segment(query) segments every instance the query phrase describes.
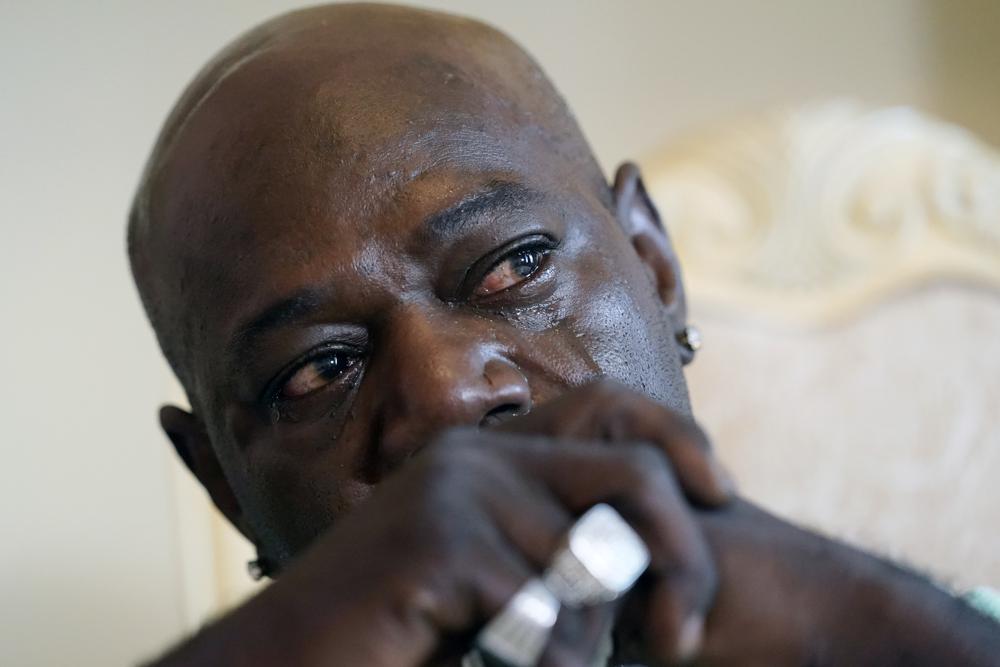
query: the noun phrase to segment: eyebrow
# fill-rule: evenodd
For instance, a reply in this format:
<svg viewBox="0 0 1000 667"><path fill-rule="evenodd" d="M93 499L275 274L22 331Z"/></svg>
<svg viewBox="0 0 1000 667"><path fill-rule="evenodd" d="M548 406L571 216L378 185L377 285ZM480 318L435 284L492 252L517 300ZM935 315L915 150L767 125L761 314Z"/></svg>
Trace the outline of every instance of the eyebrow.
<svg viewBox="0 0 1000 667"><path fill-rule="evenodd" d="M467 224L486 213L506 213L522 211L530 204L540 200L544 197L540 192L514 181L492 180L481 188L465 196L458 202L441 211L434 214L425 220L424 229L434 237L445 237L454 235L462 231Z"/></svg>
<svg viewBox="0 0 1000 667"><path fill-rule="evenodd" d="M261 336L275 329L286 326L307 317L319 309L323 300L321 292L313 288L306 288L272 304L239 327L227 346L227 358L237 360L243 358Z"/></svg>
<svg viewBox="0 0 1000 667"><path fill-rule="evenodd" d="M487 213L506 213L522 211L530 204L544 198L541 193L520 183L502 180L493 180L443 210L433 214L423 221L423 227L432 237L441 238L458 234L471 222ZM260 338L271 331L288 326L309 317L321 308L325 297L325 291L314 288L305 288L270 305L238 328L226 347L226 357L231 360L243 359L252 350Z"/></svg>

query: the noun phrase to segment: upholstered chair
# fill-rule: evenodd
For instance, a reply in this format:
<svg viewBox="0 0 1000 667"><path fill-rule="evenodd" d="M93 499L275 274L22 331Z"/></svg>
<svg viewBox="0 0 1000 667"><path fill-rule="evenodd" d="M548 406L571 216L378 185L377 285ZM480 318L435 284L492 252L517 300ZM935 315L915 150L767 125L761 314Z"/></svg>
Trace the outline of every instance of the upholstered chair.
<svg viewBox="0 0 1000 667"><path fill-rule="evenodd" d="M834 101L771 113L714 127L678 140L644 161L645 180L683 261L693 321L700 327L704 344L688 373L694 406L745 495L784 516L897 559L959 588L1000 584L1000 153L964 131L907 108L871 109L851 102Z"/></svg>

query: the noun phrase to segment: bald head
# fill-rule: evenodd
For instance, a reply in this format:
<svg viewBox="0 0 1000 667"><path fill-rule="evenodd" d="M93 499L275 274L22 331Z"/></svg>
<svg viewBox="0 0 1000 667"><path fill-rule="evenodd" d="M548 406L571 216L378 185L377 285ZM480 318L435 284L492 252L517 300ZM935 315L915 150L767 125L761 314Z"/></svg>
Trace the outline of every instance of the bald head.
<svg viewBox="0 0 1000 667"><path fill-rule="evenodd" d="M574 387L609 375L683 410L687 402L675 332L683 327L683 305L671 252L633 166L621 169L612 193L565 104L532 60L506 37L480 23L436 13L379 5L332 5L289 14L255 29L227 48L199 74L171 113L144 174L129 226L132 270L162 347L187 390L194 411L164 408L160 424L224 513L271 557L283 561L299 551L441 430L525 411Z"/></svg>
<svg viewBox="0 0 1000 667"><path fill-rule="evenodd" d="M247 235L264 241L275 229L265 222L276 218L301 220L318 215L351 220L359 228L407 195L406 186L433 170L488 165L498 172L517 169L519 160L560 161L562 171L575 172L603 196L607 187L583 137L560 96L531 58L506 36L479 22L444 14L386 5L345 4L316 7L284 15L253 29L227 47L199 73L173 109L154 147L135 200L129 224L129 251L137 286L166 356L191 395L199 392L192 356L209 327L204 314L206 290L239 289L237 277L245 268ZM293 263L303 251L275 236L271 249ZM316 231L301 225L302 234Z"/></svg>

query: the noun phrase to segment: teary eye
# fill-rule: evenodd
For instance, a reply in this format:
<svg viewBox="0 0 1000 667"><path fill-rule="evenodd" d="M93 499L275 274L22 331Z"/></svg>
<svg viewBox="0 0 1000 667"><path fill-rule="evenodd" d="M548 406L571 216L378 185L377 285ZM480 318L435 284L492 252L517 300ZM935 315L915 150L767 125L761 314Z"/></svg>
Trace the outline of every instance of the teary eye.
<svg viewBox="0 0 1000 667"><path fill-rule="evenodd" d="M279 398L292 399L301 398L321 389L337 380L354 363L354 358L342 352L334 352L330 351L310 360L298 369L282 386L279 392Z"/></svg>
<svg viewBox="0 0 1000 667"><path fill-rule="evenodd" d="M548 249L541 247L529 247L517 250L502 259L490 269L476 288L473 293L475 297L484 297L507 289L531 277L542 265L549 253Z"/></svg>

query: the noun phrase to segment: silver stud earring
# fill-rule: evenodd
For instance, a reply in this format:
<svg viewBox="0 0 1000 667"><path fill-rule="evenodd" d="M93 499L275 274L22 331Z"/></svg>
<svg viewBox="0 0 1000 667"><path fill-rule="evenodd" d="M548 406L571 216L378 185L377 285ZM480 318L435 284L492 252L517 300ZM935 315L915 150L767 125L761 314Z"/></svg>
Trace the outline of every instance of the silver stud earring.
<svg viewBox="0 0 1000 667"><path fill-rule="evenodd" d="M263 560L258 558L258 559L249 561L247 564L248 573L253 581L259 581L264 578L267 574Z"/></svg>
<svg viewBox="0 0 1000 667"><path fill-rule="evenodd" d="M679 344L684 348L693 356L702 346L702 337L700 332L694 325L686 325L683 330L677 333L676 337Z"/></svg>

